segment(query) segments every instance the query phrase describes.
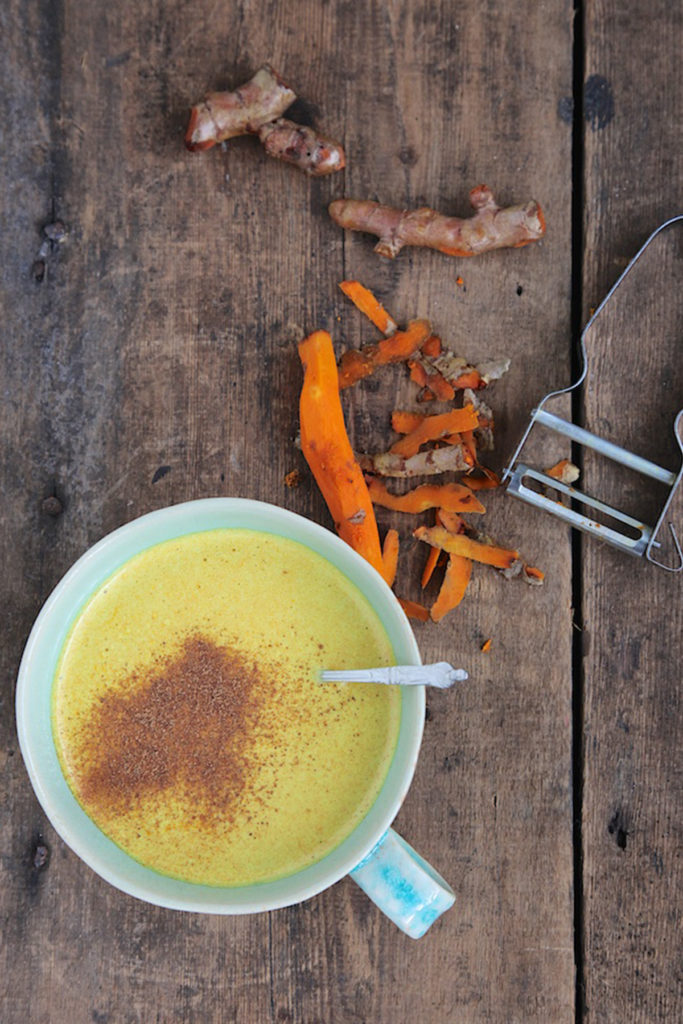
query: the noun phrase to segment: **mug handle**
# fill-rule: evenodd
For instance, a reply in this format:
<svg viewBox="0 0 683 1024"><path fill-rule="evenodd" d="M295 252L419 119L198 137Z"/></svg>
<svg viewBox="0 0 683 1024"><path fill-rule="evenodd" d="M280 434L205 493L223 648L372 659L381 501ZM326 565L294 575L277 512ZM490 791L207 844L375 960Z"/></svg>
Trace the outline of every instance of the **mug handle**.
<svg viewBox="0 0 683 1024"><path fill-rule="evenodd" d="M373 848L350 873L351 877L369 897L401 930L414 939L421 938L438 917L452 906L455 900L455 894L446 881L399 835L390 828Z"/></svg>

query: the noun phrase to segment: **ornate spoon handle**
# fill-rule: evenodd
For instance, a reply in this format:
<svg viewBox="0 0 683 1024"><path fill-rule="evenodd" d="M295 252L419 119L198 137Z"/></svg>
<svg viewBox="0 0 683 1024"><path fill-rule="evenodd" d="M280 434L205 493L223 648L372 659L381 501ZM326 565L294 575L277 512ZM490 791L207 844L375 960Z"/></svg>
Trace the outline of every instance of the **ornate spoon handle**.
<svg viewBox="0 0 683 1024"><path fill-rule="evenodd" d="M468 680L468 673L464 670L455 668L446 661L427 665L409 665L353 670L325 670L321 672L321 682L341 682L370 683L409 686L425 685L443 689L451 688L456 682L462 682Z"/></svg>

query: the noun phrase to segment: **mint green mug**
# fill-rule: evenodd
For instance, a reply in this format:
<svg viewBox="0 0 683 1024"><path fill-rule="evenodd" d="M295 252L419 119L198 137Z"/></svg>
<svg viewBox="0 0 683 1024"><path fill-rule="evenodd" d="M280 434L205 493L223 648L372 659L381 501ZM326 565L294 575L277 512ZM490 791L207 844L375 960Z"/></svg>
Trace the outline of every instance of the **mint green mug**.
<svg viewBox="0 0 683 1024"><path fill-rule="evenodd" d="M449 885L390 827L406 795L414 773L422 737L425 703L424 687L404 687L399 736L385 782L373 806L348 838L321 860L299 872L275 881L240 887L215 887L179 881L141 865L117 846L93 823L75 798L62 773L53 738L51 716L51 695L55 670L67 634L89 596L120 566L147 547L190 533L221 528L246 528L279 535L303 544L327 559L363 592L384 625L398 664L420 664L420 655L412 629L394 594L375 570L336 535L302 517L272 505L240 498L213 498L184 503L147 514L114 531L86 552L65 575L41 610L26 645L19 672L16 701L17 725L20 747L35 792L54 829L74 852L106 881L129 894L156 905L187 911L227 914L263 912L294 904L312 897L348 874L403 931L417 939L455 900Z"/></svg>

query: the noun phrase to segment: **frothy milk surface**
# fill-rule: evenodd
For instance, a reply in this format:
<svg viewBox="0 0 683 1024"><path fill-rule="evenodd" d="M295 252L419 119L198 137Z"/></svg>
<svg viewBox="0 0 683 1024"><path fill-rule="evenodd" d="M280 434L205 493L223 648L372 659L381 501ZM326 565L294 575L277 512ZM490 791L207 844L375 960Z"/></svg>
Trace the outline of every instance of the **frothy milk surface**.
<svg viewBox="0 0 683 1024"><path fill-rule="evenodd" d="M392 648L378 617L358 589L335 567L305 546L279 536L242 529L221 529L188 535L148 549L127 562L86 602L65 643L53 685L53 729L59 758L68 783L89 816L119 846L147 867L186 881L219 886L245 885L285 877L321 859L349 835L374 803L388 771L400 726L401 696L395 687L319 684L320 669L392 665Z"/></svg>

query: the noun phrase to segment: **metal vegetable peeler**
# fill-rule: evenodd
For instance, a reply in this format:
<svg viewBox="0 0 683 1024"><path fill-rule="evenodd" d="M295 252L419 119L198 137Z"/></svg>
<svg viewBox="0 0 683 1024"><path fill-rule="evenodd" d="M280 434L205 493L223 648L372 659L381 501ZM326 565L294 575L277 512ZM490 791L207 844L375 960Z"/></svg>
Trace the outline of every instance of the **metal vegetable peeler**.
<svg viewBox="0 0 683 1024"><path fill-rule="evenodd" d="M588 374L586 335L614 294L654 239L672 225L683 222L683 214L663 222L648 238L590 318L581 335L582 372L576 382L565 388L548 393L532 413L530 422L503 475L503 482L508 481L507 492L563 520L573 527L598 537L621 550L640 556L644 555L651 562L667 571L678 572L683 569L683 552L673 522L668 523L679 562L679 565L667 565L656 558L653 551L661 546L657 539L683 475L683 410L678 411L674 424L674 435L682 456L682 465L676 474L546 410L546 402L560 395L570 393L582 385ZM566 437L576 444L589 448L617 463L670 487L669 492L654 528L646 525L621 511L553 478L547 474L531 467L521 460L521 454L535 423ZM576 509L576 505L582 505L611 517L616 523L629 528L636 536L601 523ZM528 485L532 481L542 488L551 488L572 500L569 507Z"/></svg>

